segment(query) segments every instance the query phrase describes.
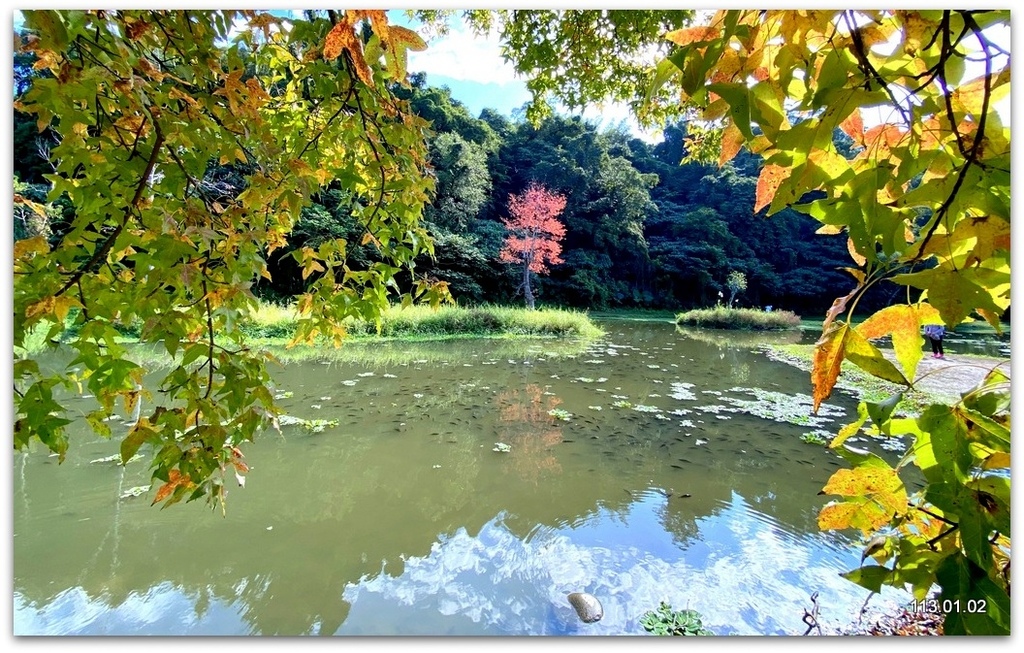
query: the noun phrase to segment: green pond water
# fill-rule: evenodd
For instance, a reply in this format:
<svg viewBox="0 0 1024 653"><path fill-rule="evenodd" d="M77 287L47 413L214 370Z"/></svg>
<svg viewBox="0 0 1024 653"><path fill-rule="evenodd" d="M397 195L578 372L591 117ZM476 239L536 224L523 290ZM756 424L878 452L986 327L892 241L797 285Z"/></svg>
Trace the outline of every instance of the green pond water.
<svg viewBox="0 0 1024 653"><path fill-rule="evenodd" d="M553 340L476 340L429 343L356 345L330 360L290 362L274 369L275 391L289 416L339 422L317 433L292 424L242 447L251 469L245 486L230 489L226 517L200 503L151 508L154 489L132 498L128 490L150 483L145 463L93 462L117 453L117 443L98 438L76 422L70 454L61 466L40 447L13 455L13 631L24 635L645 635L639 619L663 601L701 611L707 627L719 635L801 635L806 628L801 619L816 592L822 626L833 633L855 621L868 593L838 575L859 563L861 549L854 535L819 532L815 515L828 498L817 493L843 461L823 447L800 440L815 428L833 432L855 412L855 401L839 393L812 419L807 375L754 351L760 342L799 340L800 335L747 335L680 329L667 322L604 320L609 336L589 345ZM592 593L605 608L602 621L582 624L565 597L576 591ZM908 597L889 590L868 603L880 611ZM860 439L858 445L895 460L899 453Z"/></svg>

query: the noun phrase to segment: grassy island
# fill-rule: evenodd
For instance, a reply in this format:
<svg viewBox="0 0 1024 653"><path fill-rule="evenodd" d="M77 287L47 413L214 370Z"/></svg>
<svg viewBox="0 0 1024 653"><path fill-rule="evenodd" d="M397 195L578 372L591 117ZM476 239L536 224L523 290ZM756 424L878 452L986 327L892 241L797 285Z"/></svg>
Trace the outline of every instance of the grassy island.
<svg viewBox="0 0 1024 653"><path fill-rule="evenodd" d="M680 313L676 317L676 325L724 329L749 330L783 330L800 328L800 317L791 311L777 310L768 311L759 309L737 308L730 308L723 306L717 306L712 308L696 309Z"/></svg>

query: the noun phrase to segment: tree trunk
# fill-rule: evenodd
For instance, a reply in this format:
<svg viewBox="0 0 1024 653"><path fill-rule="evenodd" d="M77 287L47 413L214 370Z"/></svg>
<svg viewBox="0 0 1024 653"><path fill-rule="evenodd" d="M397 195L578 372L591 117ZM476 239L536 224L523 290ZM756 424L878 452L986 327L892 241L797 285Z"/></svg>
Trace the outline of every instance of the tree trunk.
<svg viewBox="0 0 1024 653"><path fill-rule="evenodd" d="M527 262L524 266L523 283L524 293L526 304L528 309L532 310L535 308L534 301L534 296L530 284L529 260Z"/></svg>

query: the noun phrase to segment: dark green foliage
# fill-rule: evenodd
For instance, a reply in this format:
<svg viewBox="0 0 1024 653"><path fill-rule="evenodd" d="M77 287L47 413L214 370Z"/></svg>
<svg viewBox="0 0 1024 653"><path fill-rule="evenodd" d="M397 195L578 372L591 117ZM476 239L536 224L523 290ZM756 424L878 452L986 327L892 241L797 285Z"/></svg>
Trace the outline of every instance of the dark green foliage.
<svg viewBox="0 0 1024 653"><path fill-rule="evenodd" d="M752 214L760 158L743 151L724 167L681 162L688 153L689 128L683 122L666 125L663 141L653 145L632 137L622 125L602 133L582 119L553 116L536 125L485 110L475 119L447 88L429 87L425 75L418 74L397 94L408 99L414 111L432 123L428 143L436 184L431 202L424 209L425 224L435 240L434 254L416 258L416 273L448 283L451 292L464 304L517 302L518 275L498 259L505 231L500 219L507 216L507 200L533 180L567 196L562 265L554 266L548 276L538 279L534 290L540 303L592 309L631 308L675 310L709 306L728 294L727 277L734 270L745 274L748 287L736 297L737 306L774 306L807 314L824 314L838 290L851 286L852 279L839 269L849 261L844 238L816 235L817 221L787 209L766 220ZM364 242L365 230L353 216L360 209L342 183L317 194L302 214L286 245L267 258L270 279L260 279L252 291L263 300L286 303L307 289L294 253L339 238L346 240L346 263L352 271L364 271L380 260L375 244ZM38 134L31 116L15 112L15 170L23 181L41 182L50 168L36 143L48 134ZM245 165L210 165L203 182L209 192L227 198L244 191ZM72 218L67 201L55 200L50 239L58 242ZM891 303L897 286L880 283L862 302L867 309ZM31 67L14 62L22 87L31 84ZM32 187L32 200L43 200L45 186ZM407 272L395 278L403 288L412 281ZM836 140L849 149L840 132Z"/></svg>

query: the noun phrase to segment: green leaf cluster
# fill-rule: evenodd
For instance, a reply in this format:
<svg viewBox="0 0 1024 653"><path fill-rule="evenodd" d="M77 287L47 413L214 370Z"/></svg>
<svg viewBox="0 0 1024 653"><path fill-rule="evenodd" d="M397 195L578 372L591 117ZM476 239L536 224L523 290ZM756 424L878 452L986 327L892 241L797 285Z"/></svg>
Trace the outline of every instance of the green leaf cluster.
<svg viewBox="0 0 1024 653"><path fill-rule="evenodd" d="M641 618L641 624L647 632L661 636L710 636L715 634L703 626L702 617L698 611L690 609L673 610L671 605L662 601L657 610L645 613Z"/></svg>
<svg viewBox="0 0 1024 653"><path fill-rule="evenodd" d="M30 333L43 329L54 346L63 336L74 355L68 370L47 374L26 360L15 360L15 447L37 437L63 458L68 446L61 397L85 384L101 406L86 418L103 435L115 437L104 423L120 397L127 412L144 399L153 408L120 437L123 461L144 448L152 452L152 477L162 483L156 497L167 504L206 496L216 505L224 500L224 478L247 470L237 447L271 424L278 411L268 390L267 356L249 349L239 324L257 307L253 286L270 275L268 260L286 247L303 211L317 193L344 190L362 244L375 247L378 260L358 270L347 265L347 241L335 237L293 251L307 286L298 303L301 315L295 342L308 342L322 334L340 343L346 316L378 322L391 300L446 302L446 285L413 276L404 298L394 279L422 254L432 254L432 242L420 219L434 183L427 171L426 126L392 90L403 81L405 48L419 46L408 30L388 30L382 12L330 13L286 21L262 11L122 10L25 11L26 38L21 45L48 74L37 77L15 107L59 136L51 152L50 199L67 198L74 218L51 243L41 235L16 242L14 254L14 345L17 353ZM175 363L159 383L161 394L157 403L141 386L145 370L128 360L118 331L140 323L139 340L164 347ZM323 52L341 41L349 47L345 57L326 58ZM360 23L370 26L365 47L356 47L355 30Z"/></svg>
<svg viewBox="0 0 1024 653"><path fill-rule="evenodd" d="M663 86L679 89L685 107L722 135L701 140L720 145L719 165L730 162L743 147L765 159L758 178L754 210L773 215L791 207L820 221L819 233L846 236L853 290L836 299L824 320L813 363L814 408L830 395L845 359L879 378L912 388L921 354L920 326L939 323L951 328L979 316L1000 330L999 316L1010 306L1010 131L996 106L1010 91L1009 53L996 35L1009 25L1008 11L929 10L720 10L702 24L671 31L664 37L678 47L658 67L647 101L656 103ZM823 491L844 498L826 505L818 518L822 528L858 528L868 535L887 529L893 534L870 554L880 560L894 560L892 569L861 568L852 578L876 590L880 584L910 585L919 598L938 582L946 599L984 598L987 611L947 614L948 633L972 634L1009 633L1009 383L994 370L984 385L953 406L932 405L917 419L892 419L899 396L880 404L862 404L858 421L843 429L830 446L838 447L869 420L878 435L912 434L916 442L896 469L876 457L840 449L854 467L835 473ZM907 305L886 308L854 328L851 317L867 290L884 279L907 287ZM909 494L899 471L911 462L925 478L924 490ZM891 334L898 365L888 360L871 341ZM853 142L853 148L838 148L837 132ZM693 155L707 160L707 150L698 143Z"/></svg>
<svg viewBox="0 0 1024 653"><path fill-rule="evenodd" d="M900 394L880 403L861 403L858 420L844 428L830 445L853 465L851 469L838 471L824 488L824 493L845 495L844 499L827 504L818 517L822 529L858 528L870 540L863 557L874 562L847 573L846 577L877 593L883 584L909 588L919 601L937 584L941 589L937 605L948 607L944 631L948 634L1008 634L1010 626L1010 435L1009 380L998 368L954 406L931 405L917 418L893 417ZM861 429L873 437L911 436L914 442L894 469L877 458L845 448L842 442ZM924 478L921 489L908 494L901 477ZM984 606L985 610L968 610L967 606Z"/></svg>

